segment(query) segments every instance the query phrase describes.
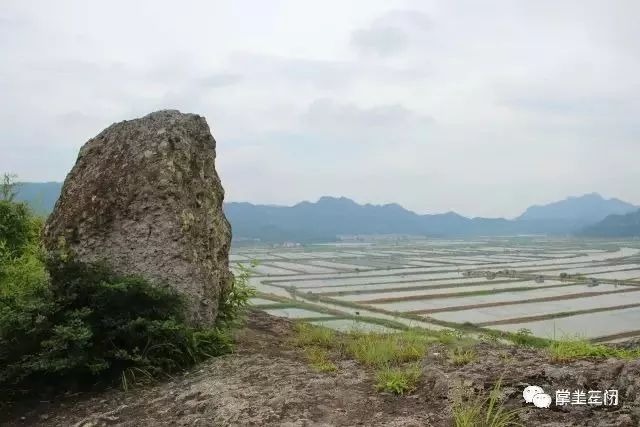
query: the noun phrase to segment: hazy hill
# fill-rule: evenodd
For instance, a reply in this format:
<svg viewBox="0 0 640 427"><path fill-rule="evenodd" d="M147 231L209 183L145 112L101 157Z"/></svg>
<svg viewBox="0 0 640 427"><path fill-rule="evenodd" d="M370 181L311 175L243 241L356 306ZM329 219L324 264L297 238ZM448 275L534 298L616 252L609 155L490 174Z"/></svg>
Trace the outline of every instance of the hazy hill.
<svg viewBox="0 0 640 427"><path fill-rule="evenodd" d="M449 236L454 237L485 235L536 234L544 233L565 234L578 228L564 221L530 220L517 221L498 218L467 218L453 212L441 214L419 215L396 204L378 205L365 204L361 205L347 198L322 197L315 203L306 201L290 207L284 206L256 205L249 203L227 203L224 210L232 224L234 236L238 238L259 238L266 241L294 240L298 241L333 240L339 235L366 234L406 234L439 237Z"/></svg>
<svg viewBox="0 0 640 427"><path fill-rule="evenodd" d="M639 208L618 199L607 199L593 193L541 206L532 206L514 220L499 218L468 218L453 212L423 215L408 210L397 204L376 205L368 204L361 205L345 197L322 197L316 202L305 201L292 206L259 205L243 202L226 203L224 209L232 225L234 238L257 239L268 242L296 241L303 242L334 241L338 235L368 234L406 234L439 237L457 237L487 235L544 234L564 235L576 233L585 227L597 223L611 214L626 214ZM29 202L38 213L47 214L52 210L61 190L62 183L51 182L47 183L20 183L17 199ZM618 226L613 236L638 235L630 227ZM621 221L615 218L607 221Z"/></svg>
<svg viewBox="0 0 640 427"><path fill-rule="evenodd" d="M583 235L597 237L640 237L640 210L622 215L610 215L601 221L591 226L585 228L581 233Z"/></svg>
<svg viewBox="0 0 640 427"><path fill-rule="evenodd" d="M581 224L583 225L592 224L602 220L609 215L618 214L624 214L635 211L638 207L615 198L607 199L596 193L592 193L577 197L570 197L564 200L544 205L535 205L528 208L517 220L522 221L569 221L577 225Z"/></svg>
<svg viewBox="0 0 640 427"><path fill-rule="evenodd" d="M18 183L16 199L19 201L24 201L28 203L37 214L49 214L52 210L60 194L62 186L62 183L56 182L46 182L42 183L26 182Z"/></svg>

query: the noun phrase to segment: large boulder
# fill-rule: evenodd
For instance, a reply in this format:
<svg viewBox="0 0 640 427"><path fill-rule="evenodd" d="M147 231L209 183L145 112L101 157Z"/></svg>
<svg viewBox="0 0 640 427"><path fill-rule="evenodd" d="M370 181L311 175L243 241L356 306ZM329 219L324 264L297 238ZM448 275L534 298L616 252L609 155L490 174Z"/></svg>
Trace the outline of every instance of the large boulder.
<svg viewBox="0 0 640 427"><path fill-rule="evenodd" d="M45 244L49 250L58 250L62 244L83 262L103 262L119 273L142 276L154 283L168 283L186 298L192 324L211 325L215 321L219 300L229 288L232 277L227 263L232 231L222 209L224 192L215 168L215 141L204 118L193 114L183 114L173 109L153 113L141 118L114 124L86 143L81 149L75 165L65 180L60 197L45 227Z"/></svg>

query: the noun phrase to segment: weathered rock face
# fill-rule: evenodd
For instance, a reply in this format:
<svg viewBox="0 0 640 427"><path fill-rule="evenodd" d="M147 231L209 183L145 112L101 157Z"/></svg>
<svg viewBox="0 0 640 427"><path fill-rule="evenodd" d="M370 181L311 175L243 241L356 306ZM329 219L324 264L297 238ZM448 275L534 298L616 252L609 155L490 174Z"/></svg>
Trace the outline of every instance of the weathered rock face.
<svg viewBox="0 0 640 427"><path fill-rule="evenodd" d="M216 318L219 299L229 287L231 276L227 263L232 230L222 211L224 192L215 168L215 142L204 117L167 110L153 113L142 118L114 124L86 143L81 149L76 163L65 181L60 198L46 224L45 243L49 250L56 250L62 237L79 260L87 262L103 261L119 273L140 275L155 283L165 282L176 288L189 301L189 313L194 324L211 325Z"/></svg>

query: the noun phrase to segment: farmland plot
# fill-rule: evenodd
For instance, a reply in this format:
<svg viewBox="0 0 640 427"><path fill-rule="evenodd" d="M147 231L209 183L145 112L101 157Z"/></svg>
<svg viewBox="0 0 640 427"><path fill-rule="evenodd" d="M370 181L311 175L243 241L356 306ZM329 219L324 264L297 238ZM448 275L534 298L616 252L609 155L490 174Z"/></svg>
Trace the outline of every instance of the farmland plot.
<svg viewBox="0 0 640 427"><path fill-rule="evenodd" d="M481 327L511 331L528 328L536 335L547 337L552 331L598 337L633 333L640 318L640 282L629 282L628 279L640 279L637 242L580 241L543 238L493 239L468 240L422 240L393 243L376 241L365 244L328 244L289 248L248 248L233 250L231 264L257 259L259 263L250 282L260 293L252 302L267 309L273 315L292 318L314 319L325 318L322 323L329 327L343 330L356 326L378 330L386 320L395 319L401 323L416 322L418 327L441 328L445 325L470 322ZM564 281L556 280L561 273L584 275L597 281L587 283L583 277L575 276ZM490 280L484 277L488 272L497 275ZM466 270L472 272L470 277L463 275ZM371 316L381 321L372 323ZM585 324L598 324L590 329ZM422 323L417 315L425 319Z"/></svg>

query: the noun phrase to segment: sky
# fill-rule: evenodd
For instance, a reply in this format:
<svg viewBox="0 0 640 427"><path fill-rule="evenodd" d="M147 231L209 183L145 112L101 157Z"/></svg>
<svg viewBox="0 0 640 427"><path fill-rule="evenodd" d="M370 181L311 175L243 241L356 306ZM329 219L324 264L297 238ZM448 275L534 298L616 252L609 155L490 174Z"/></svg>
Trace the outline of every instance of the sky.
<svg viewBox="0 0 640 427"><path fill-rule="evenodd" d="M640 30L640 1L539 0L501 1L452 0L430 1L355 0L101 1L1 0L0 27L0 172L13 172L23 181L62 181L74 163L80 146L112 123L142 116L159 109L176 109L205 116L217 142L217 168L226 191L226 200L289 205L327 195L349 197L360 203L397 203L419 213L457 212L466 216L515 217L529 206L592 192L640 204Z"/></svg>

